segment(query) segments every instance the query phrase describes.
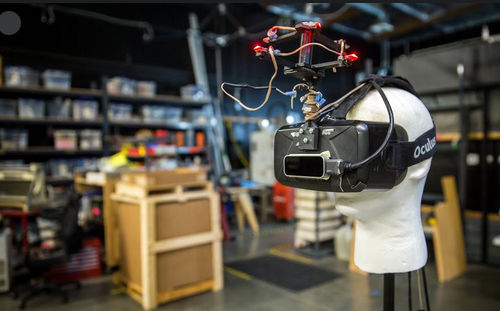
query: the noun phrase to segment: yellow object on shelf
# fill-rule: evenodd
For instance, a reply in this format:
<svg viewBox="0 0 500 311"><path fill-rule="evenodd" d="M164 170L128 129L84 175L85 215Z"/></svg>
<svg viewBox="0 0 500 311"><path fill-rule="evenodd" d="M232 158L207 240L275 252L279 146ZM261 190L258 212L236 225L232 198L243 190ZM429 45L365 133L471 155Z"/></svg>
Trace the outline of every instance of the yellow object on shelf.
<svg viewBox="0 0 500 311"><path fill-rule="evenodd" d="M428 224L431 226L435 226L436 224L436 219L432 217L431 216L428 220Z"/></svg>
<svg viewBox="0 0 500 311"><path fill-rule="evenodd" d="M108 162L108 164L114 167L121 167L127 165L128 162L127 157L127 150L126 148L122 148L119 152L109 157Z"/></svg>

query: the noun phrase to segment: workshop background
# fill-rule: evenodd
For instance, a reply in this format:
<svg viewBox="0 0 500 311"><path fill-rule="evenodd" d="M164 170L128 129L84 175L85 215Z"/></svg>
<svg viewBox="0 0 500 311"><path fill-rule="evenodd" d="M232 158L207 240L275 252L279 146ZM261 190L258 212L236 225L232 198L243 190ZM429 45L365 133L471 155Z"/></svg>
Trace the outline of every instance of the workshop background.
<svg viewBox="0 0 500 311"><path fill-rule="evenodd" d="M353 220L340 215L330 194L288 188L274 182L272 144L275 129L303 120L299 98L291 109L290 98L274 91L264 108L250 113L221 92L221 82L267 86L273 71L272 63L255 57L255 48L273 25L292 26L304 21L321 22L321 32L332 40L345 39L359 59L349 67L327 72L316 86L328 103L340 98L370 74L403 76L410 81L433 116L437 131L437 148L422 199L422 221L430 255L425 274L412 277L413 308L428 310L500 310L500 199L498 195L500 155L500 4L490 3L402 3L106 4L1 4L0 9L0 288L0 309L69 310L145 309L192 310L381 310L384 293L382 276L362 272L352 263ZM408 276L396 274L396 310L408 308ZM229 90L250 107L259 106L266 90L242 89ZM298 82L279 69L273 85L287 91ZM332 55L316 47L313 55L317 61L329 61ZM292 41L279 46L281 51L293 51L300 42Z"/></svg>

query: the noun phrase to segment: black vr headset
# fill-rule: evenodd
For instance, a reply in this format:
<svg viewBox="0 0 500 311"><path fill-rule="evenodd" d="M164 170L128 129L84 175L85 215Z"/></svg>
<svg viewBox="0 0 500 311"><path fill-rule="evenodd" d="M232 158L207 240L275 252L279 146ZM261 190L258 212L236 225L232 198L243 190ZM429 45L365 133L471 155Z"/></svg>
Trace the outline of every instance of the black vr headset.
<svg viewBox="0 0 500 311"><path fill-rule="evenodd" d="M274 163L275 177L281 184L293 187L320 191L341 192L359 192L367 189L388 190L399 184L405 177L407 168L433 156L436 150L435 126L413 141L409 141L406 131L395 124L392 109L381 87L397 87L418 96L409 82L401 77L382 77L373 75L363 81L364 85L341 102L322 112L315 119L296 124L281 127L274 136ZM372 89L376 89L384 101L389 117L389 123L369 122L345 119L349 110Z"/></svg>

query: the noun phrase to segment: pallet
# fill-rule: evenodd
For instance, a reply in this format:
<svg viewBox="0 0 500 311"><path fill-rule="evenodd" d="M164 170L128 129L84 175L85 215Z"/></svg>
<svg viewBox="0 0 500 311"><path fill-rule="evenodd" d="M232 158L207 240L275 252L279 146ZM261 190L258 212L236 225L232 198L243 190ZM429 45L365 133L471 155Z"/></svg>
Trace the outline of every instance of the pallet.
<svg viewBox="0 0 500 311"><path fill-rule="evenodd" d="M317 214L315 210L298 209L295 213L296 218L301 219L315 220L317 218L321 220L330 219L340 218L341 214L335 209L327 210L320 210Z"/></svg>
<svg viewBox="0 0 500 311"><path fill-rule="evenodd" d="M184 286L172 290L160 292L157 295L157 304L161 304L195 295L201 293L211 290L215 291L215 282L212 280L205 281L199 282L192 285ZM142 305L143 300L142 291L142 287L138 284L130 281L119 272L115 272L113 275L113 283L116 285L125 287L125 292L133 299Z"/></svg>
<svg viewBox="0 0 500 311"><path fill-rule="evenodd" d="M318 200L317 205L315 199L297 199L296 197L295 202L295 207L298 209L316 209L317 206L320 209L334 209L335 205L333 201L325 199L322 199Z"/></svg>
<svg viewBox="0 0 500 311"><path fill-rule="evenodd" d="M189 192L193 190L198 190L202 191L206 190L210 188L210 183L206 181L202 182L188 182L181 185L177 184L165 184L153 185L145 187L139 185L133 184L126 182L121 181L116 183L115 188L115 193L118 195L122 195L127 197L136 198L144 198L155 195L163 195L168 194L181 195L184 193Z"/></svg>
<svg viewBox="0 0 500 311"><path fill-rule="evenodd" d="M317 233L314 231L298 229L298 227L295 232L295 239L299 239L304 240L310 242L320 242L329 240L333 239L336 233L337 229L332 229L322 230Z"/></svg>
<svg viewBox="0 0 500 311"><path fill-rule="evenodd" d="M150 192L148 187L142 191L124 193L123 188L115 187L115 192L111 196L117 206L118 218L124 229L120 231L123 236L122 252L123 252L121 269L114 279L116 283L126 284L129 295L141 304L146 311L155 308L158 304L192 295L207 290L219 291L223 286L222 258L219 196L213 189L212 183L207 182L194 184L187 182L183 184L164 188L163 192ZM190 226L203 232L191 232L180 235L172 231L177 227L179 234L184 230L190 230ZM183 278L179 284L169 284L172 277L178 281ZM159 225L164 221L173 220L170 225ZM169 218L174 210L179 217ZM172 237L156 239L162 235L173 235ZM179 219L189 219L190 223L186 223ZM199 265L198 269L191 269L192 265ZM203 208L203 214L196 213ZM140 271L136 268L139 263ZM193 214L200 217L191 217ZM198 260L204 258L203 262Z"/></svg>
<svg viewBox="0 0 500 311"><path fill-rule="evenodd" d="M329 196L328 192L320 192L312 190L299 189L295 189L295 191L294 195L295 199L316 200L316 198L320 199L321 200L331 200L330 196Z"/></svg>
<svg viewBox="0 0 500 311"><path fill-rule="evenodd" d="M341 219L336 219L321 221L319 221L317 225L314 220L308 220L302 219L297 222L296 228L299 230L313 231L316 229L316 225L320 231L324 230L337 229L342 223Z"/></svg>

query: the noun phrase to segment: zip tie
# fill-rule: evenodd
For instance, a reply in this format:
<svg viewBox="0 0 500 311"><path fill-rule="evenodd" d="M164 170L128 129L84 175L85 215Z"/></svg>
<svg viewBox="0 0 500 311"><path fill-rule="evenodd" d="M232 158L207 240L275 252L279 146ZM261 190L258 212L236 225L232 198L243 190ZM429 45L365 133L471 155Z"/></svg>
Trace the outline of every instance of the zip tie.
<svg viewBox="0 0 500 311"><path fill-rule="evenodd" d="M284 93L286 94L284 95L290 96L294 98L297 96L297 92L295 91L289 91Z"/></svg>

